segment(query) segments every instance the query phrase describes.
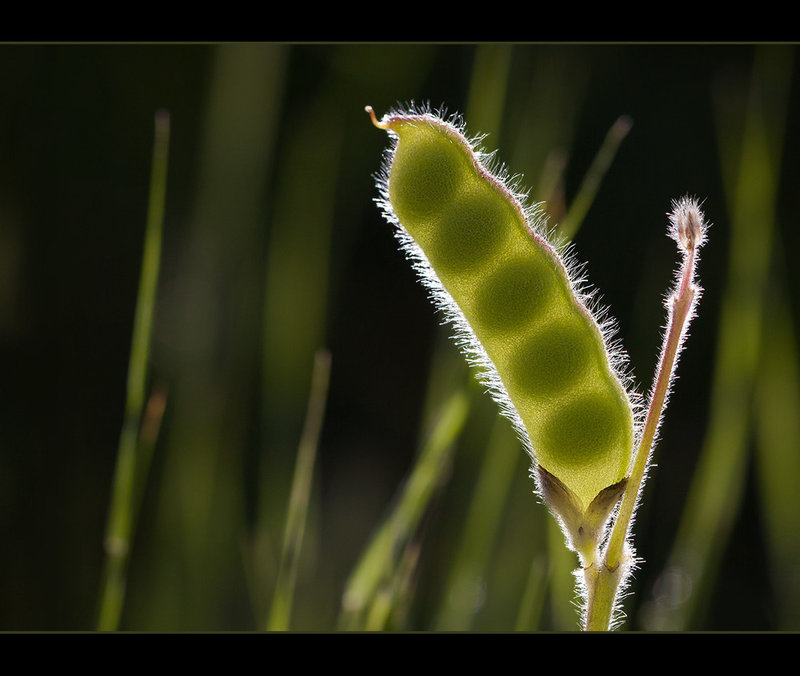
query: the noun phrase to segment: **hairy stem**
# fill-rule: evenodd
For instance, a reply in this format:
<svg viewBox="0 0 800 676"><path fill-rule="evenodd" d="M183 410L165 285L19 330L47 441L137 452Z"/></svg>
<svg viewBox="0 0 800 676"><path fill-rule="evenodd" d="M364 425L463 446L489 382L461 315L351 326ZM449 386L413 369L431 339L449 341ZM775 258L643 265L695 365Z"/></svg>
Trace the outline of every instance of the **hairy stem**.
<svg viewBox="0 0 800 676"><path fill-rule="evenodd" d="M602 554L584 570L587 599L585 629L589 631L608 631L612 626L619 593L632 566L633 556L629 541L630 529L648 468L653 445L670 389L677 360L692 317L695 304L702 290L693 283L698 248L703 244L706 228L702 214L694 201L686 198L675 204L670 218L673 226L671 234L676 240L683 253L683 263L675 290L668 300L668 324L644 425L625 492L607 544Z"/></svg>

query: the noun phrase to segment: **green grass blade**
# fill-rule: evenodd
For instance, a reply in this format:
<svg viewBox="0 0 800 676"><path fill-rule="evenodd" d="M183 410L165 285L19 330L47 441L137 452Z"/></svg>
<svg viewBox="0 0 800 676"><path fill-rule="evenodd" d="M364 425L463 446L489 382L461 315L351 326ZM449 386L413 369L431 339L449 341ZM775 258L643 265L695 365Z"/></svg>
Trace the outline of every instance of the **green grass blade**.
<svg viewBox="0 0 800 676"><path fill-rule="evenodd" d="M549 560L549 626L556 631L574 631L580 628L580 617L576 610L578 599L576 592L576 583L574 573L578 564L576 554L565 547L563 533L559 526L554 518L549 517L547 523L547 548Z"/></svg>
<svg viewBox="0 0 800 676"><path fill-rule="evenodd" d="M509 133L503 136L511 141L503 144L511 150L509 166L528 177L525 182L531 189L532 201L550 200L553 195L551 177L559 175L574 141L580 110L585 103L590 65L586 51L571 45L557 46L551 45L544 49L517 49L521 71L529 80L520 79L516 82L508 103ZM563 213L550 211L553 204L547 204L548 211L556 222L561 220Z"/></svg>
<svg viewBox="0 0 800 676"><path fill-rule="evenodd" d="M765 541L774 589L778 590L776 629L790 631L800 630L800 578L795 570L800 559L800 535L797 528L797 481L800 475L800 365L790 306L776 285L767 307L769 330L765 332L761 364L756 385L756 458L760 487L760 497L766 534Z"/></svg>
<svg viewBox="0 0 800 676"><path fill-rule="evenodd" d="M164 431L164 465L153 534L159 548L141 579L145 603L136 611L136 625L162 631L240 628L242 620L227 613L230 598L247 595L239 546L246 521L245 462L257 389L254 365L258 363L261 322L261 281L263 276L264 204L274 166L274 150L280 118L287 49L283 44L219 44L209 48L209 86L198 150L196 192L171 273L169 295L161 329L170 371L170 416Z"/></svg>
<svg viewBox="0 0 800 676"><path fill-rule="evenodd" d="M137 487L143 483L149 464L149 453L152 449L151 434L143 448L139 438L144 409L155 299L161 255L162 235L169 149L169 116L164 110L156 114L149 205L145 233L143 256L133 331L127 383L126 403L123 426L120 439L105 541L106 558L98 624L99 630L116 630L119 626L125 595L126 575L130 549L138 510Z"/></svg>
<svg viewBox="0 0 800 676"><path fill-rule="evenodd" d="M631 119L626 116L621 116L612 125L606 135L585 176L577 193L571 202L566 214L559 224L558 229L559 235L569 240L574 237L584 220L596 196L603 178L607 173L622 142L627 135L632 125Z"/></svg>
<svg viewBox="0 0 800 676"><path fill-rule="evenodd" d="M298 562L303 540L310 496L313 472L324 415L330 374L330 355L327 350L319 350L315 357L307 416L298 451L294 477L292 485L281 560L271 611L267 627L268 631L279 631L288 630L290 625L292 602L297 574Z"/></svg>
<svg viewBox="0 0 800 676"><path fill-rule="evenodd" d="M463 523L460 542L448 577L444 584L444 595L436 625L438 630L453 631L465 631L469 629L477 608L488 565L492 555L492 547L497 534L508 496L514 473L518 469L520 456L523 450L508 421L498 416L495 420L491 436L477 474L477 481L469 507Z"/></svg>
<svg viewBox="0 0 800 676"><path fill-rule="evenodd" d="M494 146L499 145L499 137L503 119L512 53L512 46L504 44L487 44L477 46L475 54L466 110L466 118L473 129L488 136L487 144Z"/></svg>
<svg viewBox="0 0 800 676"><path fill-rule="evenodd" d="M453 447L465 423L469 406L469 398L465 390L456 390L446 402L436 419L433 428L416 461L394 508L376 533L347 583L343 599L343 609L338 628L351 630L363 627L363 614L370 606L381 585L392 579L396 566L396 556L414 534L436 488L440 486L445 471L449 465Z"/></svg>
<svg viewBox="0 0 800 676"><path fill-rule="evenodd" d="M420 542L411 539L406 545L391 580L377 591L365 619L365 631L374 631L391 630L403 625L413 594L412 586L422 547Z"/></svg>
<svg viewBox="0 0 800 676"><path fill-rule="evenodd" d="M521 599L514 631L525 632L536 631L540 626L548 585L548 565L546 556L542 555L534 558L531 564L529 573Z"/></svg>
<svg viewBox="0 0 800 676"><path fill-rule="evenodd" d="M266 249L261 346L261 447L258 459L258 481L251 546L252 567L255 573L252 599L258 626L266 626L270 612L269 599L273 595L281 554L281 537L285 531L296 444L301 431L306 408L307 388L316 351L324 345L331 284L333 229L344 139L344 126L329 87L325 87L306 108L298 112L286 134L277 163L280 168L271 209L271 225Z"/></svg>

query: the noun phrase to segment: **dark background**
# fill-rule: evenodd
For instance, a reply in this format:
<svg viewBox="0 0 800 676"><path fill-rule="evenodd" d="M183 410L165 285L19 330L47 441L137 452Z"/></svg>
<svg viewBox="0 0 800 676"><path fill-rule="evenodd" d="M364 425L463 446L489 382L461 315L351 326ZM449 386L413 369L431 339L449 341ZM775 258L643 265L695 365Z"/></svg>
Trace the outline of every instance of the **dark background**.
<svg viewBox="0 0 800 676"><path fill-rule="evenodd" d="M629 629L800 630L795 491L787 490L782 513L769 477L793 472L798 463L794 416L769 417L796 396L795 341L779 356L778 383L761 377L783 318L796 329L800 279L797 272L800 154L800 86L794 45L610 44L242 44L0 45L0 452L0 630L83 630L95 627L103 557L103 537L125 401L126 379L147 209L154 113L169 111L171 132L164 239L149 383L167 390L167 407L145 492L121 628L158 631L253 629L270 588L315 349L326 346L332 354L332 374L292 628L317 631L334 630L345 581L409 471L425 430L424 399L446 333L372 200L387 135L370 124L364 105L382 115L393 106L425 102L464 114L468 133L490 132L484 143L532 190L553 151L566 157L559 193L568 207L612 123L623 114L633 121L573 242L618 326L641 392L649 390L665 318L662 302L679 259L665 232L671 200L688 193L701 199L712 230L698 270L704 293L681 363L635 531L636 552L646 560L635 576L626 608ZM447 475L417 536L422 554L408 613L390 629L436 630L436 610L496 408L478 395ZM552 576L568 576L575 558L546 556L548 516L533 494L523 451L487 563L482 597L469 629L511 631L532 557L561 561ZM702 608L689 616L671 614L684 597L667 584L690 575L672 564L682 522L712 548L693 586ZM243 552L260 512L269 515L261 592L253 590ZM548 596L534 629L573 630L577 619L569 601ZM476 77L476 63L501 53L509 58L502 101L493 100L497 79ZM763 116L764 166L747 161L749 110ZM700 472L701 460L718 443L729 444L738 469ZM702 496L722 491L719 509L686 506L693 482L703 475ZM746 189L771 166L775 199L759 203ZM499 104L500 119L482 118L480 104ZM790 460L781 460L769 443L789 445ZM763 276L758 265L756 250L767 256ZM558 586L546 575L541 589Z"/></svg>

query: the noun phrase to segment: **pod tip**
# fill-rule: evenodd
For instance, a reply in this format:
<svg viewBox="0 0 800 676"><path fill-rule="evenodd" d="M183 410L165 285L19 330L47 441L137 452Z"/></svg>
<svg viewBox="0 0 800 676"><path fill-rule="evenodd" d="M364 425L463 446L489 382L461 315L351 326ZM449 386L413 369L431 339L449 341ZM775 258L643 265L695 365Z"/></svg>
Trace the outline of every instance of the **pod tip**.
<svg viewBox="0 0 800 676"><path fill-rule="evenodd" d="M373 109L370 105L365 106L365 111L370 115L372 122L374 126L380 129L386 129L387 125L377 120L376 116Z"/></svg>

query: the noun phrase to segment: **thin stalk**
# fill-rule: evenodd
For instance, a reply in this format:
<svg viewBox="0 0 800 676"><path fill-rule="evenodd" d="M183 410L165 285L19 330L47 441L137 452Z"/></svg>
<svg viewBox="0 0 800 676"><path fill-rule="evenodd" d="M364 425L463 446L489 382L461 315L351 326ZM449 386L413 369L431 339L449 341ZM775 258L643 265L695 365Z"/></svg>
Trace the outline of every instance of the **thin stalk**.
<svg viewBox="0 0 800 676"><path fill-rule="evenodd" d="M147 478L151 462L159 436L167 403L167 389L162 383L153 386L142 415L142 419L139 432L135 483L132 498L132 507L135 515L139 512L145 491Z"/></svg>
<svg viewBox="0 0 800 676"><path fill-rule="evenodd" d="M694 201L685 199L675 204L671 218L673 227L671 234L683 251L683 264L676 289L668 300L668 325L651 395L645 422L633 462L628 484L604 552L585 568L585 579L587 598L585 629L591 631L611 629L618 595L633 564L632 550L629 541L630 528L644 482L654 442L669 392L676 364L701 290L693 282L698 249L704 243L705 229L702 214Z"/></svg>
<svg viewBox="0 0 800 676"><path fill-rule="evenodd" d="M105 539L106 557L98 623L99 630L117 630L124 602L127 567L131 542L138 510L137 488L143 481L141 474L149 453L143 458L140 440L155 299L160 261L169 146L169 117L167 111L159 111L156 116L149 203L145 234L144 248L128 371L125 411L119 446Z"/></svg>
<svg viewBox="0 0 800 676"><path fill-rule="evenodd" d="M319 350L315 356L311 388L306 419L298 451L290 498L280 566L270 614L267 625L267 631L284 631L289 629L298 564L306 524L313 472L326 404L330 370L330 353L326 350Z"/></svg>
<svg viewBox="0 0 800 676"><path fill-rule="evenodd" d="M604 140L582 182L580 187L567 212L559 225L559 234L566 239L572 239L578 230L595 198L603 178L607 173L620 145L632 127L632 121L630 117L623 115L616 120L607 133Z"/></svg>

